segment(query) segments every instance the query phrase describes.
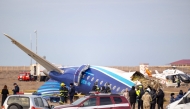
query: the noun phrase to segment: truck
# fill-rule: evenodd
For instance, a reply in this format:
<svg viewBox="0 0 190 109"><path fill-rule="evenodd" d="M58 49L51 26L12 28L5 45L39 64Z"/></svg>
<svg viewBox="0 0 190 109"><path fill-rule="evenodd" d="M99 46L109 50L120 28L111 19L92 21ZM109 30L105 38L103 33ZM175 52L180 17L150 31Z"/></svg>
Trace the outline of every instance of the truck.
<svg viewBox="0 0 190 109"><path fill-rule="evenodd" d="M34 64L30 65L30 71L31 77L35 78L34 79L34 80L43 81L47 81L49 78L42 72L46 69L44 67L37 63L38 64Z"/></svg>
<svg viewBox="0 0 190 109"><path fill-rule="evenodd" d="M30 72L20 72L18 76L18 80L21 81L30 81Z"/></svg>
<svg viewBox="0 0 190 109"><path fill-rule="evenodd" d="M32 78L34 78L34 80L42 81L46 81L50 78L48 76L44 74L44 70L46 73L46 69L41 65L37 63L38 64L31 64L30 67L30 73ZM53 64L59 68L63 68L63 66L59 64Z"/></svg>
<svg viewBox="0 0 190 109"><path fill-rule="evenodd" d="M169 104L170 105L167 105L166 109L190 109L190 89L182 98L174 102Z"/></svg>

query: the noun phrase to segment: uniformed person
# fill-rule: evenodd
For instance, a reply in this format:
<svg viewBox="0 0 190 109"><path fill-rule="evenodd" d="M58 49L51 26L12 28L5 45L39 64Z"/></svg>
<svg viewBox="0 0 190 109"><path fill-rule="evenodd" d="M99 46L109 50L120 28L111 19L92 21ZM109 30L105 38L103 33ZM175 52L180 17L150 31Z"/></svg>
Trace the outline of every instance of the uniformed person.
<svg viewBox="0 0 190 109"><path fill-rule="evenodd" d="M179 75L176 80L177 84L177 87L180 87L180 83L181 83Z"/></svg>
<svg viewBox="0 0 190 109"><path fill-rule="evenodd" d="M138 109L143 109L143 103L142 98L141 100L143 93L144 95L143 87L142 86L138 86L136 92L138 104Z"/></svg>
<svg viewBox="0 0 190 109"><path fill-rule="evenodd" d="M98 86L98 84L99 83L95 82L93 87L92 90L93 91L99 91L100 90Z"/></svg>
<svg viewBox="0 0 190 109"><path fill-rule="evenodd" d="M63 95L64 90L62 89L64 89L64 85L66 84L62 83L60 84L61 86L59 90L60 92L60 99L59 103L62 104L64 103L64 93Z"/></svg>
<svg viewBox="0 0 190 109"><path fill-rule="evenodd" d="M110 84L108 83L106 83L106 90L105 88L106 92L107 93L111 93L111 91Z"/></svg>
<svg viewBox="0 0 190 109"><path fill-rule="evenodd" d="M61 85L60 90L60 102L58 103L63 104L64 102L64 85L66 84L62 83L59 85Z"/></svg>
<svg viewBox="0 0 190 109"><path fill-rule="evenodd" d="M69 93L67 92L69 92L67 87L65 86L67 85L64 85L63 90L64 102L65 103L67 103L68 95Z"/></svg>
<svg viewBox="0 0 190 109"><path fill-rule="evenodd" d="M60 104L67 103L68 93L68 89L67 89L65 84L63 83L61 83L60 92Z"/></svg>

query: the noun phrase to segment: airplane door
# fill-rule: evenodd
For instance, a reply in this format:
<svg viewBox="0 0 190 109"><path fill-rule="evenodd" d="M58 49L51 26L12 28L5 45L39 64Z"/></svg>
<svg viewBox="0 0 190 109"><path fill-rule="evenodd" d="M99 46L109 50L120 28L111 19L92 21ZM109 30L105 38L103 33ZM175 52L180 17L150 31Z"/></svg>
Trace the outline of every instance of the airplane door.
<svg viewBox="0 0 190 109"><path fill-rule="evenodd" d="M80 85L80 81L83 74L83 72L84 72L91 66L89 65L83 65L77 69L74 75L74 83L77 87L78 86Z"/></svg>

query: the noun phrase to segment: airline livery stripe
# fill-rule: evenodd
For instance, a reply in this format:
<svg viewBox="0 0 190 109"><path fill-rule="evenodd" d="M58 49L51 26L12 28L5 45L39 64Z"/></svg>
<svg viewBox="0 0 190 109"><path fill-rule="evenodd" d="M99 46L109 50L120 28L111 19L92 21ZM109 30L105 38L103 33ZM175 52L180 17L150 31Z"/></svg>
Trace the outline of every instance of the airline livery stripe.
<svg viewBox="0 0 190 109"><path fill-rule="evenodd" d="M95 68L106 73L107 74L115 78L116 78L121 81L125 83L131 87L132 86L134 86L134 83L116 74L110 71L108 71L104 69L97 67L93 66L92 68Z"/></svg>

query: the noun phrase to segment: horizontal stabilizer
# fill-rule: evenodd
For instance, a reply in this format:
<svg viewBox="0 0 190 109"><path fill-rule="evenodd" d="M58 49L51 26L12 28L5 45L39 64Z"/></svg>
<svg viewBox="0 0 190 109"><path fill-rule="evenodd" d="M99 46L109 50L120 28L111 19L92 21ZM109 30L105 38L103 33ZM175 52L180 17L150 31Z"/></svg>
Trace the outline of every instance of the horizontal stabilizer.
<svg viewBox="0 0 190 109"><path fill-rule="evenodd" d="M32 58L36 61L46 69L49 71L55 71L61 73L63 73L63 71L62 71L54 65L49 62L41 57L30 50L21 44L17 41L6 34L3 35L7 36L10 40L11 38L11 40L13 43L14 44L17 46L26 53Z"/></svg>

